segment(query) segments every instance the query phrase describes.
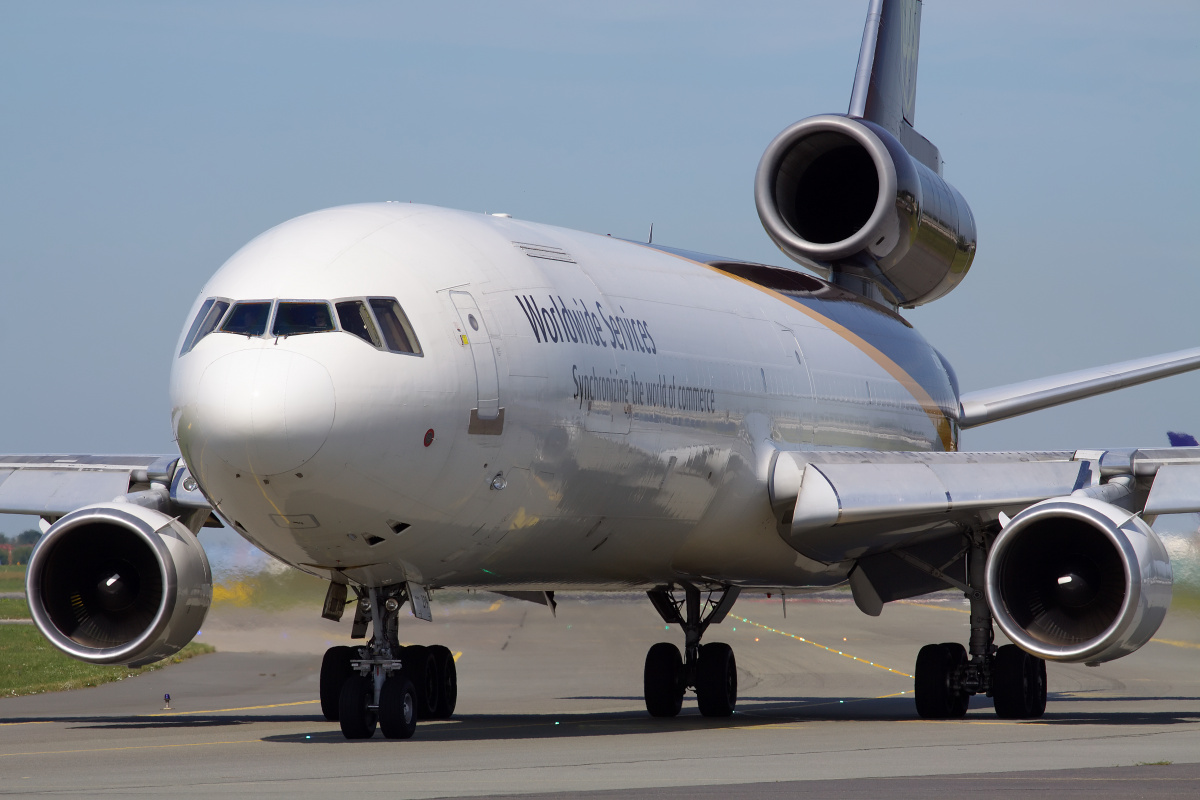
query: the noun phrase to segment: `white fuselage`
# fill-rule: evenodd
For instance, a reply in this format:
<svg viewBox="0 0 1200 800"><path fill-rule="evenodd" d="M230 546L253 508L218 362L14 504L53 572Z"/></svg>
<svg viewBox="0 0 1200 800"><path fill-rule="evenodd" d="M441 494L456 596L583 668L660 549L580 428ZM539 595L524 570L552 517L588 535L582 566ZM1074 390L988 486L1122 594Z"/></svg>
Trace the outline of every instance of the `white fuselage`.
<svg viewBox="0 0 1200 800"><path fill-rule="evenodd" d="M174 363L171 387L173 423L185 461L222 518L254 543L284 561L328 578L333 570L369 586L412 580L425 585L493 588L642 587L682 578L763 587L828 586L845 578L845 565L826 566L801 557L779 537L765 484L773 452L786 448L953 450L957 432L948 417L957 403L951 379L935 351L893 313L828 286L805 297L758 285L731 270L621 240L509 219L410 204L380 203L330 209L291 220L260 236L232 257L206 285L191 314L208 298L276 301L384 297L397 299L419 342L420 356L383 350L344 330L280 337L211 332Z"/></svg>

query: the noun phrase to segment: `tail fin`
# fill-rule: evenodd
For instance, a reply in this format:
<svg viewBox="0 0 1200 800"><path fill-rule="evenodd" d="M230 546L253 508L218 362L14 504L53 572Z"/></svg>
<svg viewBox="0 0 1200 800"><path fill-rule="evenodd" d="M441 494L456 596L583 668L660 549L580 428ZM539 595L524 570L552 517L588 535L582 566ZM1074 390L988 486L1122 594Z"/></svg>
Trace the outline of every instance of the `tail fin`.
<svg viewBox="0 0 1200 800"><path fill-rule="evenodd" d="M912 156L940 175L942 171L940 154L937 148L914 130L918 58L922 0L871 0L859 57L848 114L876 123L895 136Z"/></svg>

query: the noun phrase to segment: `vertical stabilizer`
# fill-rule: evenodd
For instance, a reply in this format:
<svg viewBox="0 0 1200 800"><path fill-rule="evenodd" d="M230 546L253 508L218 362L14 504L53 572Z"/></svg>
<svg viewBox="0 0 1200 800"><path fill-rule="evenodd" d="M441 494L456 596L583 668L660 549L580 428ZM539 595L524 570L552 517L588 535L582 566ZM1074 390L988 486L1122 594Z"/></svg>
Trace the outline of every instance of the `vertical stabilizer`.
<svg viewBox="0 0 1200 800"><path fill-rule="evenodd" d="M848 115L876 123L898 138L911 155L939 174L941 170L941 160L937 148L914 130L920 27L922 0L871 0L858 62Z"/></svg>

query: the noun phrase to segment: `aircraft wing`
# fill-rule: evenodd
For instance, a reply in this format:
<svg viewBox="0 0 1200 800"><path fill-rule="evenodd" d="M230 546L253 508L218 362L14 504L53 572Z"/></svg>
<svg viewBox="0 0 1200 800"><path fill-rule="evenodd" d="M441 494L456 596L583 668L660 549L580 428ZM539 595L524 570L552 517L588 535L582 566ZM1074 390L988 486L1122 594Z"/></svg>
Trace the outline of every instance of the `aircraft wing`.
<svg viewBox="0 0 1200 800"><path fill-rule="evenodd" d="M950 587L966 588L953 575L964 576L965 530L997 531L1030 505L1054 498L1112 504L1130 515L1143 517L1200 511L1200 448L1019 452L780 451L773 456L768 486L783 538L803 556L825 564L853 561L860 567L850 574L862 610L877 614L880 603ZM864 600L860 596L864 575L873 583Z"/></svg>
<svg viewBox="0 0 1200 800"><path fill-rule="evenodd" d="M978 391L966 393L961 396L958 423L964 429L1178 374L1200 368L1200 347L1184 350Z"/></svg>
<svg viewBox="0 0 1200 800"><path fill-rule="evenodd" d="M188 469L178 455L84 455L37 454L33 455L0 455L0 513L36 515L50 522L74 510L90 504L108 502L122 497L138 503L138 492L168 493L170 502L184 508L208 508L208 502L198 490L186 488L195 484L187 481Z"/></svg>

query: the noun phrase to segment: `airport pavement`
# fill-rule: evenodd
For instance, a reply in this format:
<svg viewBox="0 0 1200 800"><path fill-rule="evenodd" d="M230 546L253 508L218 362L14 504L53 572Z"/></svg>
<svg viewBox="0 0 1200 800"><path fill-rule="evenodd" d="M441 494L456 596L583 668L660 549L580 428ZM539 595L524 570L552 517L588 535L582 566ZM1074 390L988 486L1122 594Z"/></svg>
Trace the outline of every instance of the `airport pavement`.
<svg viewBox="0 0 1200 800"><path fill-rule="evenodd" d="M413 740L348 742L320 716L315 694L321 650L346 639L349 625L319 620L317 608L271 612L227 607L214 610L200 638L218 646L219 652L126 681L86 690L0 700L0 794L328 796L335 793L420 797L543 795L548 798L676 797L855 797L1009 796L1015 792L1050 793L1065 797L1192 797L1200 775L1200 619L1171 614L1158 639L1131 657L1098 668L1050 664L1051 704L1043 721L998 721L985 698L975 698L964 722L925 722L914 716L909 672L922 643L966 639L967 617L961 599L949 594L888 606L880 618L864 617L843 594L789 599L785 620L779 598L742 597L730 618L705 638L732 643L739 662L739 713L727 720L702 719L689 699L679 719L649 719L640 698L642 660L650 643L682 640L679 630L666 630L644 598L562 595L556 618L544 607L485 595L434 604L434 623L407 620L404 637L419 643L443 643L459 654L460 698L455 720L421 724ZM172 711L161 710L166 691L172 695Z"/></svg>

